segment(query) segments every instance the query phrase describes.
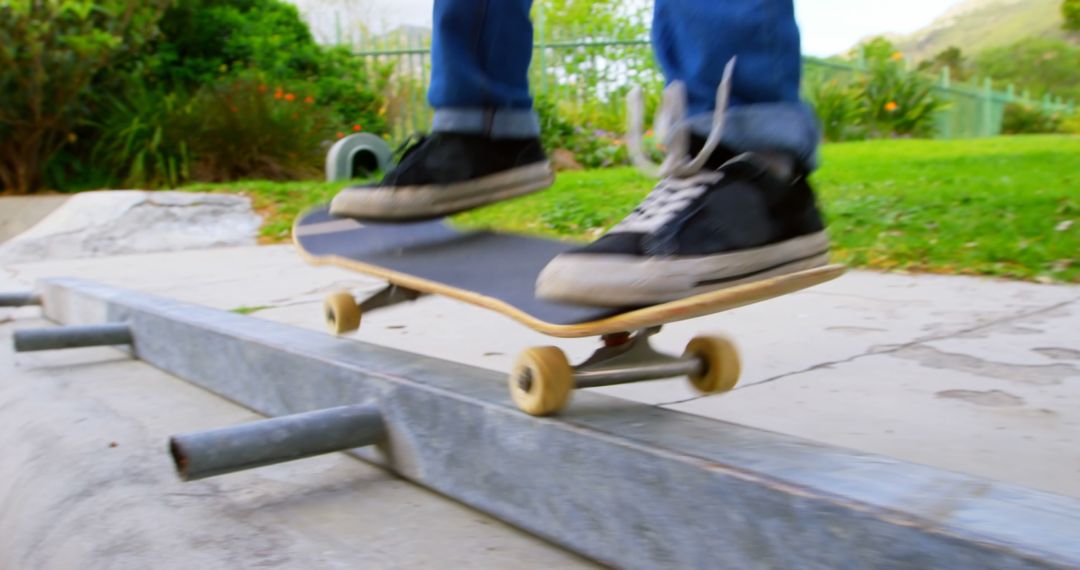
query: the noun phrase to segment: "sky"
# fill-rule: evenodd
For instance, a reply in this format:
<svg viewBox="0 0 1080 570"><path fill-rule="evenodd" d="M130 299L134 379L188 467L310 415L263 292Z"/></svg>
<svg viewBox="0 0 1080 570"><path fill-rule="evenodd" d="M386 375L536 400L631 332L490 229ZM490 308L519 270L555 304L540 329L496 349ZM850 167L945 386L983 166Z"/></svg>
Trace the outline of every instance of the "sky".
<svg viewBox="0 0 1080 570"><path fill-rule="evenodd" d="M810 55L826 56L844 52L863 38L886 33L907 33L922 27L962 0L796 0L795 4L803 35L803 51ZM430 26L432 0L290 0L302 8L319 37L325 42L333 38L337 19L346 30L350 21L361 21L376 31L383 31L405 24Z"/></svg>
<svg viewBox="0 0 1080 570"><path fill-rule="evenodd" d="M811 55L826 56L844 52L866 37L889 33L909 33L925 26L954 5L959 4L959 0L796 0L795 5L803 36L803 51Z"/></svg>

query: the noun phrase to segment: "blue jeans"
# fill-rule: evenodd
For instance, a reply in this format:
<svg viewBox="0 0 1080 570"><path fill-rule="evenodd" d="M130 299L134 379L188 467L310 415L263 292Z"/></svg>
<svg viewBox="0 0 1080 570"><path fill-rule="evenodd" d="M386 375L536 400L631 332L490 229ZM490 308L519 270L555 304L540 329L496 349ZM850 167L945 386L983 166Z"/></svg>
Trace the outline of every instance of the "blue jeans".
<svg viewBox="0 0 1080 570"><path fill-rule="evenodd" d="M800 34L794 16L793 0L655 0L651 42L667 81L683 81L687 87L689 112L696 132L707 133L711 124L717 89L727 62L737 55L730 108L726 114L723 144L735 151L783 151L797 156L809 169L815 166L820 133L814 114L798 97L801 74ZM532 0L435 0L432 75L428 98L435 111L433 131L485 134L498 138L536 137L540 128L530 98L527 73L532 53L533 34L529 14Z"/></svg>

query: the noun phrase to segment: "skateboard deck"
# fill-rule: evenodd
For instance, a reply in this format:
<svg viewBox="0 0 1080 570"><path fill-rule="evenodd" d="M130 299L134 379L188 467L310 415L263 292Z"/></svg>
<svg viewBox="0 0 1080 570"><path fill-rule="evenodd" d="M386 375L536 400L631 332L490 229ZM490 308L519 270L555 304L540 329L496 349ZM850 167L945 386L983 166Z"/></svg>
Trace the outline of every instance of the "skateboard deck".
<svg viewBox="0 0 1080 570"><path fill-rule="evenodd" d="M568 242L488 231L460 231L441 221L400 224L371 223L331 216L325 206L302 214L295 223L292 237L302 256L311 264L338 266L385 280L393 285L421 293L445 296L502 313L539 332L556 337L569 338L595 336L635 331L732 309L804 289L830 280L844 273L843 266L832 265L748 283L669 302L643 307L607 308L554 303L535 298L534 283L540 272L553 257L576 246Z"/></svg>

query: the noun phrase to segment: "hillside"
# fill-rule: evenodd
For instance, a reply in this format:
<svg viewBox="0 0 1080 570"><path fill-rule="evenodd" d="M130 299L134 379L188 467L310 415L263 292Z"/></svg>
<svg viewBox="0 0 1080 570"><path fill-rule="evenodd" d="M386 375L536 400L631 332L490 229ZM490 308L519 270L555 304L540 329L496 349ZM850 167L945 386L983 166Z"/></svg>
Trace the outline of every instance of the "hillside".
<svg viewBox="0 0 1080 570"><path fill-rule="evenodd" d="M891 38L904 53L917 60L930 57L952 46L958 46L967 54L974 54L988 48L1006 46L1025 38L1034 36L1064 38L1068 35L1060 29L1063 20L1060 10L1061 0L967 0L945 13L926 28L910 35Z"/></svg>

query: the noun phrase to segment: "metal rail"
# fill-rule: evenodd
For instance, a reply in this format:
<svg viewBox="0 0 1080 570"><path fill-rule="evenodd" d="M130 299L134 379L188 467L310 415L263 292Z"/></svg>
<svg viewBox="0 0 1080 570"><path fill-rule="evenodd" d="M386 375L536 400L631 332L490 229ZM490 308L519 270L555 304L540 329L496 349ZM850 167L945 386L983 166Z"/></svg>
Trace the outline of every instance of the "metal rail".
<svg viewBox="0 0 1080 570"><path fill-rule="evenodd" d="M808 441L804 439L628 402L586 391L576 393L564 419L536 418L517 411L506 394L504 374L344 339L267 321L77 280L50 280L44 284L46 317L73 324L104 321L129 323L135 338L136 357L270 417L348 405L377 405L387 434L383 444L347 452L389 468L400 475L602 563L623 568L690 567L749 568L1080 568L1080 500Z"/></svg>

